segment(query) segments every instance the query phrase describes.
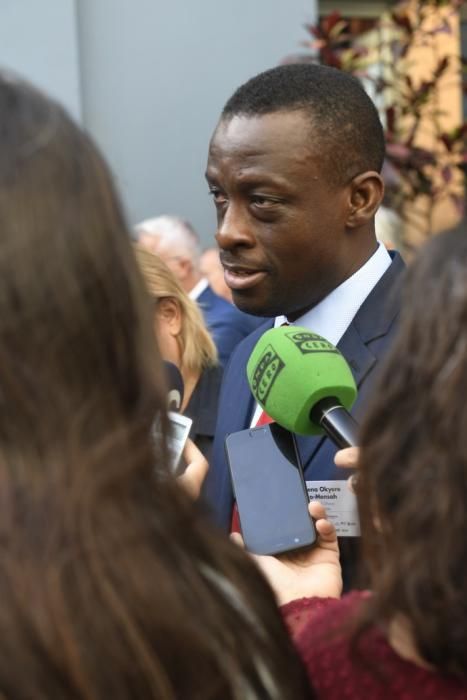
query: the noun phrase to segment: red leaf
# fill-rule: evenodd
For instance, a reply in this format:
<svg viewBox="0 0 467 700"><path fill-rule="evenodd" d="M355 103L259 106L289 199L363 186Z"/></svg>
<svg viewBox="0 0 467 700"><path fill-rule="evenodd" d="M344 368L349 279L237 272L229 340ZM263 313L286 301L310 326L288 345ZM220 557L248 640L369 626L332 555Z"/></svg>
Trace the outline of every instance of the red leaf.
<svg viewBox="0 0 467 700"><path fill-rule="evenodd" d="M386 108L386 119L387 127L388 131L392 133L394 132L395 122L395 108L393 106Z"/></svg>
<svg viewBox="0 0 467 700"><path fill-rule="evenodd" d="M440 60L434 72L435 79L436 78L438 78L445 72L449 65L449 58L450 57L446 56L444 58Z"/></svg>
<svg viewBox="0 0 467 700"><path fill-rule="evenodd" d="M452 140L450 136L446 133L442 133L439 138L449 152L452 152Z"/></svg>
<svg viewBox="0 0 467 700"><path fill-rule="evenodd" d="M391 13L391 17L395 24L409 34L413 34L413 28L409 16L406 14L395 12Z"/></svg>
<svg viewBox="0 0 467 700"><path fill-rule="evenodd" d="M449 184L452 180L452 170L450 166L446 166L442 168L441 173L442 178L445 184Z"/></svg>
<svg viewBox="0 0 467 700"><path fill-rule="evenodd" d="M321 23L324 30L328 33L330 33L336 24L342 20L342 14L338 11L334 11L329 15L321 19Z"/></svg>
<svg viewBox="0 0 467 700"><path fill-rule="evenodd" d="M397 160L398 161L406 161L409 159L411 151L408 147L400 143L388 143L386 146L386 151L388 156Z"/></svg>
<svg viewBox="0 0 467 700"><path fill-rule="evenodd" d="M322 33L320 28L318 26L310 24L306 24L304 25L306 29L313 37L317 38L321 37Z"/></svg>

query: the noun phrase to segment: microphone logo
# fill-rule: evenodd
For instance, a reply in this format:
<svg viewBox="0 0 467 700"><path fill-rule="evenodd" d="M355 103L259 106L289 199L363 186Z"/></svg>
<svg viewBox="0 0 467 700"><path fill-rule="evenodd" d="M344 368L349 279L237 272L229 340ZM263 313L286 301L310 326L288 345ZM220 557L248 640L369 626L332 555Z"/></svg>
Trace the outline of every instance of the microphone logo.
<svg viewBox="0 0 467 700"><path fill-rule="evenodd" d="M300 352L303 355L314 353L322 353L326 352L334 354L339 354L339 351L328 341L319 335L311 332L301 331L295 331L285 332L285 335L296 347Z"/></svg>
<svg viewBox="0 0 467 700"><path fill-rule="evenodd" d="M279 374L285 366L283 361L271 345L268 345L262 354L253 372L251 383L251 388L255 397L259 403L264 404Z"/></svg>

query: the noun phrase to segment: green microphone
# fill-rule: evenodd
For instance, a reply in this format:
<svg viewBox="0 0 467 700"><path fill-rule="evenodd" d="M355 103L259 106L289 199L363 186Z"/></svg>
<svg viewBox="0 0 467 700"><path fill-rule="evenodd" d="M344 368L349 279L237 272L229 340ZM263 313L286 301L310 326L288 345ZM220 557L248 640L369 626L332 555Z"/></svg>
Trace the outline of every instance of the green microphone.
<svg viewBox="0 0 467 700"><path fill-rule="evenodd" d="M357 445L358 425L349 412L357 396L356 384L348 364L337 348L324 338L304 328L296 326L282 326L268 331L262 335L254 348L247 365L247 374L250 387L255 399L271 418L292 432L304 435L327 434L339 448Z"/></svg>

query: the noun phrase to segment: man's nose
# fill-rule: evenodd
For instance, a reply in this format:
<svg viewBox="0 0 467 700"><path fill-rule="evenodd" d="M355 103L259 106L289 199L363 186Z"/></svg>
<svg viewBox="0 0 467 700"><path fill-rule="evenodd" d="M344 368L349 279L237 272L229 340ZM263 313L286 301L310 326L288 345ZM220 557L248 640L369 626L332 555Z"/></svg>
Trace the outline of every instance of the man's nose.
<svg viewBox="0 0 467 700"><path fill-rule="evenodd" d="M255 245L255 238L251 228L251 224L239 208L230 204L225 213L221 221L219 221L216 237L217 242L220 248L224 250L228 250L240 246L251 247Z"/></svg>

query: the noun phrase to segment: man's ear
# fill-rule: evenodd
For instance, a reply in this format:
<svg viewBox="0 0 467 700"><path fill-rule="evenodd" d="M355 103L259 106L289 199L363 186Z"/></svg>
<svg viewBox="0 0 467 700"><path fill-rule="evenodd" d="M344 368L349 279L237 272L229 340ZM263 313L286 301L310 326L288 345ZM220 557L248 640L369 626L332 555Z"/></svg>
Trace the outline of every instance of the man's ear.
<svg viewBox="0 0 467 700"><path fill-rule="evenodd" d="M352 181L350 187L349 214L347 220L347 226L350 228L357 228L371 221L381 203L384 193L384 184L380 174L375 171L370 171L357 175Z"/></svg>
<svg viewBox="0 0 467 700"><path fill-rule="evenodd" d="M180 334L182 321L181 310L177 300L171 297L164 297L158 301L157 308L157 312L160 318L165 324L167 329L171 335L175 337Z"/></svg>
<svg viewBox="0 0 467 700"><path fill-rule="evenodd" d="M179 273L178 276L180 280L185 280L192 274L193 270L193 264L190 258L180 257L178 260Z"/></svg>

